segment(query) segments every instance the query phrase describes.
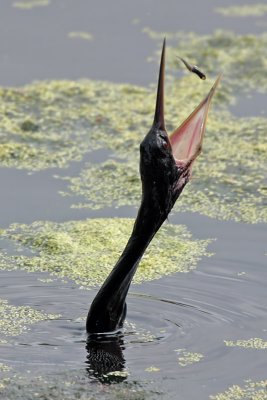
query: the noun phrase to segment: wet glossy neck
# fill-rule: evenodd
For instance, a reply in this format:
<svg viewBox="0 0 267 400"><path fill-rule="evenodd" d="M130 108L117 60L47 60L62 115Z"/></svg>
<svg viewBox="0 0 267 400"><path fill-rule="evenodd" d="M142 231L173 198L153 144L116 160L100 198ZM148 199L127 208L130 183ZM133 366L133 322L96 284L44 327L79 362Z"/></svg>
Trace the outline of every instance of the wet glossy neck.
<svg viewBox="0 0 267 400"><path fill-rule="evenodd" d="M126 313L126 305L125 300L131 282L141 258L150 242L166 218L166 216L161 214L154 204L143 200L137 216L132 233L124 250L115 266L94 299L88 314L86 328L88 333L110 332L118 329L122 326Z"/></svg>

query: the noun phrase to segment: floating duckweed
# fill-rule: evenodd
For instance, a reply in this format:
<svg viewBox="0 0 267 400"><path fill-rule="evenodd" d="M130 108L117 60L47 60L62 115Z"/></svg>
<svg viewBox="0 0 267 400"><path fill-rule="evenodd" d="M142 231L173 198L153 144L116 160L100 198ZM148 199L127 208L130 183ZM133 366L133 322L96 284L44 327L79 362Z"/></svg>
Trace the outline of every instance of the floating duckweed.
<svg viewBox="0 0 267 400"><path fill-rule="evenodd" d="M46 271L59 277L71 279L83 287L99 286L115 264L129 237L134 221L130 219L113 219L93 219L82 221L72 221L60 224L49 222L36 222L31 225L12 225L6 232L4 236L9 238L17 243L18 247L22 247L37 253L30 257L22 255L10 256L2 252L0 256L0 268L9 270L16 269L21 269L29 271ZM193 240L186 227L165 224L154 239L146 252L134 278L135 283L156 279L175 272L188 272L196 267L197 263L202 256L207 255L206 249L210 240Z"/></svg>
<svg viewBox="0 0 267 400"><path fill-rule="evenodd" d="M160 368L153 366L149 367L144 370L147 372L156 372L160 371Z"/></svg>
<svg viewBox="0 0 267 400"><path fill-rule="evenodd" d="M6 376L12 369L11 367L6 365L2 363L0 363L0 371L1 375L0 380L0 393L6 386L6 385L10 383L10 378Z"/></svg>
<svg viewBox="0 0 267 400"><path fill-rule="evenodd" d="M45 283L51 283L55 281L55 279L49 278L38 278L38 281Z"/></svg>
<svg viewBox="0 0 267 400"><path fill-rule="evenodd" d="M32 148L29 144L29 146L24 144L19 144L15 142L11 142L7 143L0 143L0 158L2 163L5 164L10 164L14 163L19 165L22 164L30 162L39 156L41 152L40 152L36 149Z"/></svg>
<svg viewBox="0 0 267 400"><path fill-rule="evenodd" d="M133 323L126 320L125 323L125 334L129 343L146 343L153 342L157 339L155 335L153 334L148 330L140 327Z"/></svg>
<svg viewBox="0 0 267 400"><path fill-rule="evenodd" d="M195 353L186 351L183 349L176 349L178 350L174 350L179 354L178 358L178 362L180 366L185 367L192 364L199 362L204 356L200 353Z"/></svg>
<svg viewBox="0 0 267 400"><path fill-rule="evenodd" d="M256 3L257 4L245 5L238 6L220 7L215 9L216 12L225 16L230 17L247 17L254 16L256 17L265 15L267 12L267 6L266 4Z"/></svg>
<svg viewBox="0 0 267 400"><path fill-rule="evenodd" d="M243 387L238 385L234 385L224 392L214 395L209 396L210 399L215 400L249 400L247 399L256 400L267 400L267 380L263 380L258 382L254 382L248 379Z"/></svg>
<svg viewBox="0 0 267 400"><path fill-rule="evenodd" d="M127 371L121 371L117 370L119 371L112 371L105 375L103 376L110 376L125 377L129 376L129 372Z"/></svg>
<svg viewBox="0 0 267 400"><path fill-rule="evenodd" d="M119 385L117 382L120 378L126 378L127 371L115 371L114 376L115 383L109 381L109 385L93 384L86 373L85 369L77 370L70 370L58 373L54 372L43 376L34 376L33 374L24 376L17 376L5 379L2 389L0 380L1 400L21 399L26 400L40 399L59 400L71 400L75 399L86 400L100 399L105 400L146 400L158 398L163 394L156 386L155 383L143 382L127 379L128 380L121 379ZM112 374L106 376L112 378ZM116 375L119 378L115 379Z"/></svg>
<svg viewBox="0 0 267 400"><path fill-rule="evenodd" d="M2 363L0 363L0 372L7 372L11 370L11 367L8 366Z"/></svg>
<svg viewBox="0 0 267 400"><path fill-rule="evenodd" d="M22 122L21 127L21 129L24 131L28 131L35 132L39 130L39 126L33 121L30 119L26 119Z"/></svg>
<svg viewBox="0 0 267 400"><path fill-rule="evenodd" d="M85 167L81 172L79 176L65 179L69 181L69 192L63 192L62 195L67 195L73 193L84 196L88 201L84 203L75 204L71 207L76 208L89 207L93 209L99 209L106 206L114 206L116 207L128 205L133 205L137 206L140 201L141 193L141 185L137 162L119 162L111 159L99 164L95 164L87 163Z"/></svg>
<svg viewBox="0 0 267 400"><path fill-rule="evenodd" d="M69 32L68 37L72 39L79 39L91 41L93 40L93 36L92 34L88 32L78 31L72 31L74 32Z"/></svg>
<svg viewBox="0 0 267 400"><path fill-rule="evenodd" d="M8 342L6 340L2 339L0 339L0 345L7 344Z"/></svg>
<svg viewBox="0 0 267 400"><path fill-rule="evenodd" d="M229 347L240 347L256 349L267 349L267 342L260 338L251 338L247 340L240 340L232 341L224 340L225 345Z"/></svg>
<svg viewBox="0 0 267 400"><path fill-rule="evenodd" d="M21 89L11 88L0 88L0 130L1 134L0 147L0 164L5 166L36 170L52 167L64 167L74 160L80 160L85 152L100 148L107 147L113 150L118 150L121 156L138 145L148 126L146 120L153 114L154 91L129 85L90 81L82 82L54 81L52 82L41 82L29 85ZM135 123L145 125L144 130L138 132Z"/></svg>
<svg viewBox="0 0 267 400"><path fill-rule="evenodd" d="M5 388L8 383L10 383L10 379L8 378L3 378L5 379L0 379L0 390Z"/></svg>
<svg viewBox="0 0 267 400"><path fill-rule="evenodd" d="M134 25L136 25L140 24L141 20L139 18L135 18L130 22Z"/></svg>
<svg viewBox="0 0 267 400"><path fill-rule="evenodd" d="M47 6L50 4L50 0L31 0L27 1L20 1L13 3L13 7L19 8L22 9L31 9L36 7L40 7Z"/></svg>
<svg viewBox="0 0 267 400"><path fill-rule="evenodd" d="M59 317L59 315L51 314L47 314L36 310L30 307L26 306L15 306L8 304L7 300L0 299L0 334L8 336L16 336L22 333L26 330L28 325L31 325L41 321L55 319Z"/></svg>

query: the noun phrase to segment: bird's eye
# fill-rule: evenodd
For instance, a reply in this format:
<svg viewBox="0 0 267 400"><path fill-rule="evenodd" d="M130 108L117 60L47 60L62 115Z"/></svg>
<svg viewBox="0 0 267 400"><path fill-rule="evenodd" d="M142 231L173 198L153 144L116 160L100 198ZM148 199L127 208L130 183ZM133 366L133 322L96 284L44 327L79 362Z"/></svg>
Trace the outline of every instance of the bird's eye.
<svg viewBox="0 0 267 400"><path fill-rule="evenodd" d="M165 149L169 147L169 142L167 137L163 135L160 134L159 136L161 140L161 143L162 145Z"/></svg>
<svg viewBox="0 0 267 400"><path fill-rule="evenodd" d="M165 135L160 134L159 136L162 140L163 141L167 143L168 141Z"/></svg>
<svg viewBox="0 0 267 400"><path fill-rule="evenodd" d="M169 148L169 145L167 141L165 141L163 142L163 146L165 149Z"/></svg>

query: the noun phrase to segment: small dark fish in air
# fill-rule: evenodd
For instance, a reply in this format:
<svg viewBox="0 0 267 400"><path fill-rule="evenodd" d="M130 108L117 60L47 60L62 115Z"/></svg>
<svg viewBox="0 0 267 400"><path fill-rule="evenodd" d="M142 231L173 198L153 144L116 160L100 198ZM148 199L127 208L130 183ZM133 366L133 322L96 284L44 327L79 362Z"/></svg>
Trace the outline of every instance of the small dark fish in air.
<svg viewBox="0 0 267 400"><path fill-rule="evenodd" d="M200 71L198 67L190 64L188 63L187 62L187 61L182 58L177 56L177 58L179 58L184 64L189 71L194 73L199 76L200 79L204 80L206 79L206 75L201 71Z"/></svg>

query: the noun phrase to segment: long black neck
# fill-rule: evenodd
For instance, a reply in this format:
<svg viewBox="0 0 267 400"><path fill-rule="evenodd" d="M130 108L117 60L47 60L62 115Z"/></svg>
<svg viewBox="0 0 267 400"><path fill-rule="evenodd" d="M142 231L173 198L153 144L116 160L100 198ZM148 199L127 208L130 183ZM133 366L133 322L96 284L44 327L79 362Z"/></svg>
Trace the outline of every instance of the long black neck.
<svg viewBox="0 0 267 400"><path fill-rule="evenodd" d="M132 233L124 250L116 264L108 277L97 294L91 305L87 318L86 327L88 333L112 332L118 329L122 326L126 313L126 305L125 300L131 282L141 258L150 242L166 218L166 214L162 214L158 207L149 200L149 195L147 199L143 198L133 229Z"/></svg>
<svg viewBox="0 0 267 400"><path fill-rule="evenodd" d="M132 233L124 250L115 266L92 302L87 318L86 327L88 333L102 333L115 331L121 327L125 318L126 312L126 305L125 301L131 282L141 258L150 242L166 218L175 201L172 197L173 184L177 174L176 169L176 165L171 151L167 150L163 153L161 147L159 149L159 140L158 135L163 134L167 143L167 133L165 132L164 115L164 78L165 56L165 39L163 44L158 85L157 97L154 121L152 127L140 145L140 170L142 181L142 202L133 229Z"/></svg>

